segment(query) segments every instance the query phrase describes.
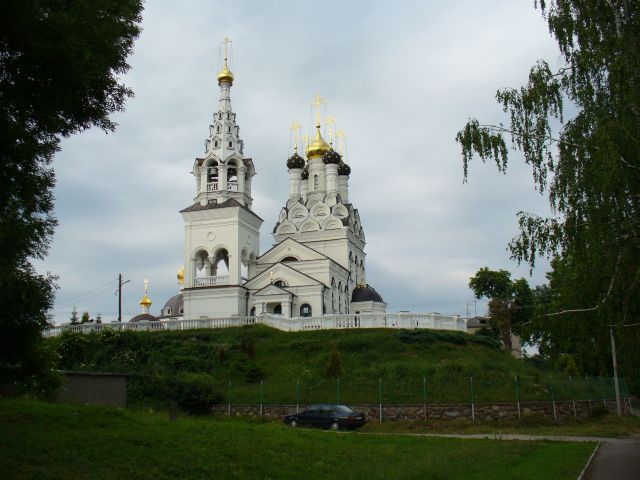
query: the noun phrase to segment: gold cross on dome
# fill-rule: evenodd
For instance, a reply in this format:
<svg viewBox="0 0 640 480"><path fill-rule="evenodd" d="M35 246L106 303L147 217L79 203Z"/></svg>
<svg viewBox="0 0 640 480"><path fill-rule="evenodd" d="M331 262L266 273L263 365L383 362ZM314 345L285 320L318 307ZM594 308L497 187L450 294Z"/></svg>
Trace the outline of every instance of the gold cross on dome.
<svg viewBox="0 0 640 480"><path fill-rule="evenodd" d="M147 294L149 281L146 277L144 280L144 289L146 295L146 292Z"/></svg>
<svg viewBox="0 0 640 480"><path fill-rule="evenodd" d="M296 119L292 124L290 128L291 128L291 130L295 131L299 130L302 126Z"/></svg>
<svg viewBox="0 0 640 480"><path fill-rule="evenodd" d="M232 43L231 42L231 40L226 36L225 36L222 42L224 44L224 48L225 60L227 60L228 54L228 44Z"/></svg>
<svg viewBox="0 0 640 480"><path fill-rule="evenodd" d="M318 93L313 97L312 104L318 106L322 105L327 103L325 98L323 97Z"/></svg>

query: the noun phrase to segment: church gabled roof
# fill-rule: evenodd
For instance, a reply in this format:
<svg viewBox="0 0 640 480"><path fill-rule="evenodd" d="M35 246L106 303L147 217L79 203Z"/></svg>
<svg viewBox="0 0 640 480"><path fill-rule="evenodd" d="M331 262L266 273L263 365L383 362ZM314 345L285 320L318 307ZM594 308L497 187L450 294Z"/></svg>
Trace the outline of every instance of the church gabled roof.
<svg viewBox="0 0 640 480"><path fill-rule="evenodd" d="M278 294L286 294L292 296L293 293L277 285L273 284L269 284L253 293L254 296L262 296Z"/></svg>
<svg viewBox="0 0 640 480"><path fill-rule="evenodd" d="M280 269L284 269L284 270L300 279L309 282L303 285L326 285L322 282L290 266L286 263L278 262L271 265L262 272L247 281L243 286L248 289L257 288L257 284L259 284L260 280L268 279L270 285L270 273L273 272L277 273ZM252 285L256 285L253 288Z"/></svg>
<svg viewBox="0 0 640 480"><path fill-rule="evenodd" d="M275 245L257 258L257 263L264 263L265 259L269 263L278 263L279 260L287 256L291 256L291 252L287 249L292 246L292 244L303 249L304 252L310 255L312 260L330 260L343 269L347 270L345 267L336 262L336 261L312 248L294 239L289 237ZM270 256L271 258L271 262L269 262Z"/></svg>

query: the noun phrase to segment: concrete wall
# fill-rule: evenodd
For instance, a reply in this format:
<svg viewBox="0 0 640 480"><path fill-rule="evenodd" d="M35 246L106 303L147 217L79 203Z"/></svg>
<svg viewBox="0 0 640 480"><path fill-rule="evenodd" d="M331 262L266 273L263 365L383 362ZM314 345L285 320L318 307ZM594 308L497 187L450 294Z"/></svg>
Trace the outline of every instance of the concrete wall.
<svg viewBox="0 0 640 480"><path fill-rule="evenodd" d="M122 407L126 407L127 385L127 379L129 375L125 374L104 373L96 372L62 372L64 375L64 381L63 385L58 393L56 400L61 403L73 403L97 405Z"/></svg>

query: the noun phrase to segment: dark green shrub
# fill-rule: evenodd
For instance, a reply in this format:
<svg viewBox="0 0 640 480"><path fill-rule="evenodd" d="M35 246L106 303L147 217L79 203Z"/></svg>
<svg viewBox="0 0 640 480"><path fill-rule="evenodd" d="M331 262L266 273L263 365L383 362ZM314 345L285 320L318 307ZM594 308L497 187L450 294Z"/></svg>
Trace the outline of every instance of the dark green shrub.
<svg viewBox="0 0 640 480"><path fill-rule="evenodd" d="M476 333L476 334L468 338L469 343L480 345L490 348L495 349L500 349L502 345L499 341L493 338Z"/></svg>
<svg viewBox="0 0 640 480"><path fill-rule="evenodd" d="M80 367L88 362L89 351L90 343L89 336L83 334L65 330L60 336L57 343L57 347L56 351L59 356L59 366L63 369L70 369Z"/></svg>
<svg viewBox="0 0 640 480"><path fill-rule="evenodd" d="M191 414L204 414L209 412L213 405L220 403L223 399L223 395L217 392L211 377L205 374L193 373L182 373L170 378L171 396L180 409Z"/></svg>

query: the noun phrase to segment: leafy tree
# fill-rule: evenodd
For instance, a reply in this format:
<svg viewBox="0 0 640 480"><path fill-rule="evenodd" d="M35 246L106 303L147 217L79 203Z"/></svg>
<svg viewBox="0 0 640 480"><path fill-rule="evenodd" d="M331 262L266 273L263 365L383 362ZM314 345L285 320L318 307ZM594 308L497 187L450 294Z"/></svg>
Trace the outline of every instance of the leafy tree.
<svg viewBox="0 0 640 480"><path fill-rule="evenodd" d="M640 309L638 292L640 276L640 110L640 2L624 0L541 0L533 3L539 7L560 50L562 65L555 71L542 59L530 71L528 83L519 89L506 88L497 92L496 97L508 117L508 125L486 125L472 118L455 138L461 144L465 181L472 158L476 154L484 161L493 160L501 173L506 171L509 158L506 138L510 138L512 147L522 152L526 163L532 166L535 189L547 193L554 216L547 218L524 212L517 214L521 233L509 243L513 259L530 263L531 269L540 255L558 258L554 279L552 308L544 315L552 326L543 334L558 352L572 353L571 349L583 348L585 352L574 351L577 365L592 363L591 369L606 368L601 357L589 359L591 353L600 349L608 355L608 343L603 337L609 324L624 326L637 324ZM635 327L624 328L620 348L631 356L619 356L632 374L638 378L638 351L639 329ZM574 327L572 340L563 332L569 326Z"/></svg>
<svg viewBox="0 0 640 480"><path fill-rule="evenodd" d="M17 380L31 374L26 367L41 348L41 332L48 322L47 312L53 305L55 276L35 274L31 260L45 258L56 222L52 214L55 178L51 164L61 139L94 126L110 132L116 125L108 118L111 113L123 110L125 100L132 95L132 91L119 82L119 77L129 69L126 60L139 33L141 0L101 0L68 2L63 0L5 0L0 8L0 198L0 303L4 306L0 318L0 381Z"/></svg>
<svg viewBox="0 0 640 480"><path fill-rule="evenodd" d="M500 339L508 350L512 348L511 335L512 331L517 331L519 326L525 323L530 318L531 290L526 279L511 280L511 273L505 270L495 271L485 267L480 269L469 281L469 287L478 299L483 298L489 298L488 308L492 326L499 332Z"/></svg>
<svg viewBox="0 0 640 480"><path fill-rule="evenodd" d="M75 325L80 323L77 310L75 306L74 305L70 318L70 323L71 325Z"/></svg>
<svg viewBox="0 0 640 480"><path fill-rule="evenodd" d="M84 311L86 312L83 312L80 323L85 324L85 323L89 323L91 322L90 315L88 311Z"/></svg>

